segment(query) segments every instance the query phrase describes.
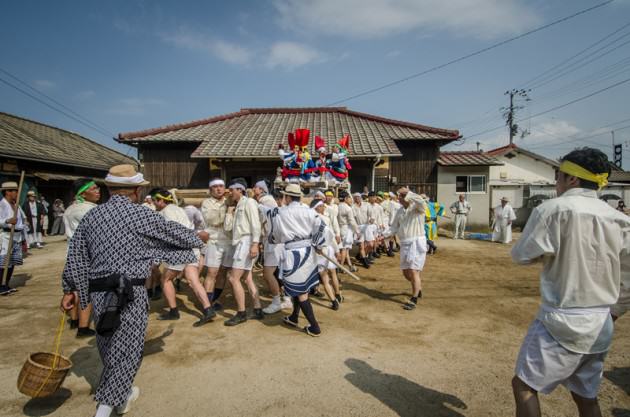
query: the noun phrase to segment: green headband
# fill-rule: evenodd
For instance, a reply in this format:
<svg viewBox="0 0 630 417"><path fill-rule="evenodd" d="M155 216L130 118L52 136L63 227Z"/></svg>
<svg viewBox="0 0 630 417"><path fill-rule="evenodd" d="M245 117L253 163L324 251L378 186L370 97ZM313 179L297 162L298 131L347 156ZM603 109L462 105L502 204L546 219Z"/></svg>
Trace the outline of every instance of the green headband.
<svg viewBox="0 0 630 417"><path fill-rule="evenodd" d="M80 188L77 192L75 196L76 200L78 200L79 202L83 202L86 200L80 195L96 184L94 181L89 181Z"/></svg>

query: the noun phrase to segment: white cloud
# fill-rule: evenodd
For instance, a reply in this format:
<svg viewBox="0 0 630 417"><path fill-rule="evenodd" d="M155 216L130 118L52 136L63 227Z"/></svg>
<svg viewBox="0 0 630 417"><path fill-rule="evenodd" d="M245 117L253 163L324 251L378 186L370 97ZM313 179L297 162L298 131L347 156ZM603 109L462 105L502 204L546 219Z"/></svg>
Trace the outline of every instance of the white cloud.
<svg viewBox="0 0 630 417"><path fill-rule="evenodd" d="M501 35L518 33L539 22L540 18L520 0L335 0L275 0L274 5L279 14L280 24L287 29L297 29L309 33L322 33L330 35L358 38L375 38L417 30L424 31L445 30L458 35L470 35L481 38L493 38Z"/></svg>
<svg viewBox="0 0 630 417"><path fill-rule="evenodd" d="M266 63L267 67L271 68L282 67L291 70L315 62L321 62L325 59L318 51L308 46L294 42L285 42L276 42L271 46Z"/></svg>
<svg viewBox="0 0 630 417"><path fill-rule="evenodd" d="M56 83L52 81L43 79L38 79L40 80L35 80L34 83L35 87L36 87L43 90L50 90L56 87Z"/></svg>
<svg viewBox="0 0 630 417"><path fill-rule="evenodd" d="M524 148L535 147L539 149L547 144L552 145L563 140L568 140L582 132L578 127L565 120L553 119L535 124L532 120L531 130L526 122L521 122L521 127L525 129L530 129L530 134L522 138L519 136L514 139L516 145ZM479 139L481 148L486 151L509 144L508 130L506 126L503 130L489 137ZM462 147L466 149L476 149L477 138L472 138Z"/></svg>
<svg viewBox="0 0 630 417"><path fill-rule="evenodd" d="M181 30L171 33L162 33L159 35L162 40L166 42L181 48L206 52L226 62L233 64L238 64L242 65L247 64L251 61L253 54L249 49L234 43L228 42L224 40L212 38L203 34L195 33L185 30Z"/></svg>
<svg viewBox="0 0 630 417"><path fill-rule="evenodd" d="M109 109L108 113L120 115L142 115L147 113L152 108L160 106L164 106L166 103L163 99L149 98L130 97L120 99L116 102L115 107Z"/></svg>

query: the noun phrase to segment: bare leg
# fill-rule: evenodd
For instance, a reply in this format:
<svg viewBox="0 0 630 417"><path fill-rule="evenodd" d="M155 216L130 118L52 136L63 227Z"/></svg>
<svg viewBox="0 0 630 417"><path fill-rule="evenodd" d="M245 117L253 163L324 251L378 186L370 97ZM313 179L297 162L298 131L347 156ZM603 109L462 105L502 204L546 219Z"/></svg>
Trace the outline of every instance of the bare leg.
<svg viewBox="0 0 630 417"><path fill-rule="evenodd" d="M180 272L168 269L163 273L161 283L165 300L166 300L168 307L172 309L176 308L176 293L175 288L173 284L173 280Z"/></svg>
<svg viewBox="0 0 630 417"><path fill-rule="evenodd" d="M199 271L197 266L190 265L185 267L184 273L189 285L192 289L195 295L202 305L204 309L209 308L210 304L206 293L200 281L199 276Z"/></svg>
<svg viewBox="0 0 630 417"><path fill-rule="evenodd" d="M208 267L207 269L207 273L206 277L204 281L204 287L206 292L213 292L216 284L217 277L219 273L219 268L212 267Z"/></svg>
<svg viewBox="0 0 630 417"><path fill-rule="evenodd" d="M92 305L91 303L85 308L87 309L79 309L78 312L79 328L84 328L89 327L89 325L92 309Z"/></svg>
<svg viewBox="0 0 630 417"><path fill-rule="evenodd" d="M255 309L261 309L261 304L258 289L253 279L253 274L251 270L247 271L246 278L246 284L251 297L252 297ZM243 310L238 310L241 311Z"/></svg>
<svg viewBox="0 0 630 417"><path fill-rule="evenodd" d="M340 285L336 269L332 269L330 270L329 270L331 278L331 281L334 292L335 295L340 294Z"/></svg>
<svg viewBox="0 0 630 417"><path fill-rule="evenodd" d="M582 397L575 393L571 392L573 398L577 406L580 417L600 417L602 416L600 408L598 402L597 398L586 398Z"/></svg>
<svg viewBox="0 0 630 417"><path fill-rule="evenodd" d="M229 281L232 287L233 292L237 305L237 312L245 312L245 293L241 281L240 281L245 272L249 272L242 269L231 269L229 275Z"/></svg>
<svg viewBox="0 0 630 417"><path fill-rule="evenodd" d="M538 393L526 384L515 375L512 381L512 385L516 406L516 417L540 417L541 415L540 405L538 397Z"/></svg>
<svg viewBox="0 0 630 417"><path fill-rule="evenodd" d="M320 281L323 285L325 290L326 295L327 295L331 302L335 300L334 293L332 288L330 284L330 281L327 268L319 271L320 279Z"/></svg>
<svg viewBox="0 0 630 417"><path fill-rule="evenodd" d="M280 296L280 290L278 282L275 277L274 274L276 267L270 266L264 266L263 269L263 276L267 284L272 297Z"/></svg>

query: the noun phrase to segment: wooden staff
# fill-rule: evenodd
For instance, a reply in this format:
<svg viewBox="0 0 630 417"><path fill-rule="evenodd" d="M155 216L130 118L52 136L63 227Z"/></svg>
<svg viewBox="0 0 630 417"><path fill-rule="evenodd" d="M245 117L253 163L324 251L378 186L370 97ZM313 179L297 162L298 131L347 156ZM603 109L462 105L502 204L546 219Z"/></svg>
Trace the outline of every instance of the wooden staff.
<svg viewBox="0 0 630 417"><path fill-rule="evenodd" d="M15 224L11 224L9 237L8 250L4 260L2 282L3 283L5 282L7 277L10 259L12 255L13 247L13 239L15 232ZM25 173L25 171L21 171L21 174L18 188L18 192L15 204L13 206L14 214L13 218L16 219L19 211L18 205L22 190Z"/></svg>
<svg viewBox="0 0 630 417"><path fill-rule="evenodd" d="M337 262L336 260L331 258L323 252L316 249L316 252L323 257L345 272L353 278L358 281L360 281L360 278L352 272L342 265Z"/></svg>

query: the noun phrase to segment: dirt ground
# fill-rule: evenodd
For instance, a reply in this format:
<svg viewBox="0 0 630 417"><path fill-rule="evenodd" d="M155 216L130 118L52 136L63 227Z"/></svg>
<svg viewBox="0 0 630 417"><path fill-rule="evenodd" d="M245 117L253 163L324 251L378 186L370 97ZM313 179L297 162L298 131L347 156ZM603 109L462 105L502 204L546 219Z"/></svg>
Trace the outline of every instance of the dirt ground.
<svg viewBox="0 0 630 417"><path fill-rule="evenodd" d="M361 283L342 275L345 302L337 313L320 300L315 300L315 309L323 331L322 338L312 338L281 325L281 313L268 317L262 322L250 321L233 329L223 326L223 317L201 328L191 327L199 313L186 286L178 296L183 318L176 322L160 322L155 319L164 302L152 302L144 362L135 381L142 393L129 416L404 416L513 416L513 403L510 382L518 349L538 306L538 266L520 267L512 264L509 255L510 246L478 241L455 241L441 237L437 254L428 258L423 277L423 298L417 310L408 313L400 308L410 291L398 268L398 258L382 258L369 270L360 269ZM30 400L15 389L18 374L28 352L50 350L59 316L60 278L66 247L65 241L51 238L45 248L34 252L16 272L17 293L0 299L0 416L92 416L95 408L91 395L98 381L100 365L94 340L76 339L73 331L64 332L62 350L75 363L60 392L47 399ZM615 339L607 361L599 399L605 416L630 416L630 316L618 320ZM576 411L567 391L562 387L541 399L544 416L576 416ZM233 313L233 299L227 298L227 313Z"/></svg>

